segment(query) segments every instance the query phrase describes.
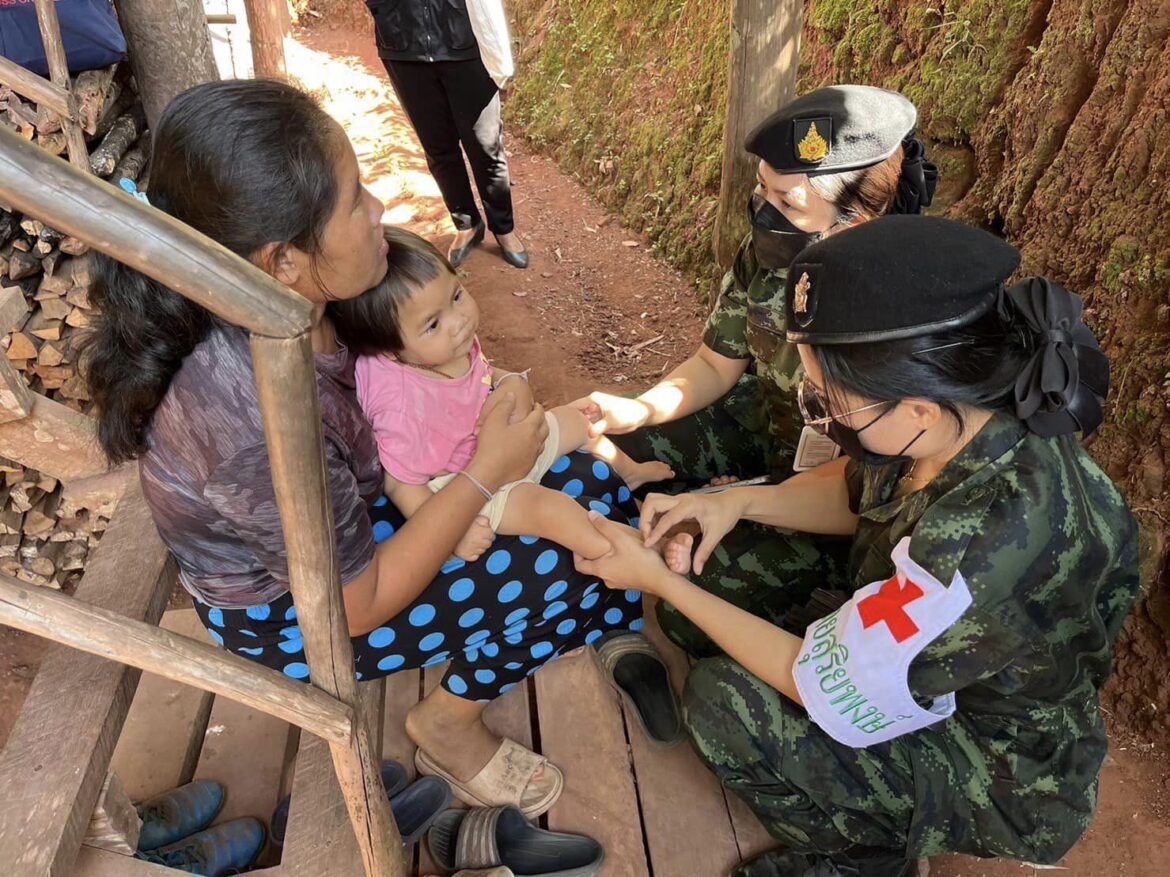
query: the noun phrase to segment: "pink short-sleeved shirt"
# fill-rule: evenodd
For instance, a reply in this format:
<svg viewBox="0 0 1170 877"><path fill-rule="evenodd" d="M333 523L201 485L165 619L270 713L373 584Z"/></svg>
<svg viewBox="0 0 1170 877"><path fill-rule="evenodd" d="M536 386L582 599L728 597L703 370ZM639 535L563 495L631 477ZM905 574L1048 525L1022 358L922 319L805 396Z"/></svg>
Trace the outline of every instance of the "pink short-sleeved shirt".
<svg viewBox="0 0 1170 877"><path fill-rule="evenodd" d="M471 367L465 376L451 380L425 374L385 357L359 357L356 366L356 385L359 402L374 431L383 468L396 480L408 484L424 484L439 474L462 471L469 463L476 449L475 426L491 388L491 369L477 338L470 352Z"/></svg>

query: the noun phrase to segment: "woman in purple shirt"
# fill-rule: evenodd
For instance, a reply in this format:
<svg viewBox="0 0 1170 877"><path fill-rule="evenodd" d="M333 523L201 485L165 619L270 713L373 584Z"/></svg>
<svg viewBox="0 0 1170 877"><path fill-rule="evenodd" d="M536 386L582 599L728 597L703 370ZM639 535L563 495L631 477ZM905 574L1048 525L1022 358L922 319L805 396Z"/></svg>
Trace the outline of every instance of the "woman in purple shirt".
<svg viewBox="0 0 1170 877"><path fill-rule="evenodd" d="M641 628L641 604L575 571L567 550L529 537L500 539L474 564L451 558L484 502L472 479L456 479L406 522L381 495L382 473L375 442L354 395L354 358L338 341L323 308L327 301L352 298L378 283L387 270L381 203L362 186L355 154L340 126L303 93L279 82L235 81L201 85L178 96L164 112L155 135L149 193L150 204L214 239L319 306L312 334L322 412L326 463L347 616L359 679L451 661L442 685L407 714L406 729L420 748L420 768L447 777L460 797L479 804L518 804L530 818L552 807L564 784L559 769L492 733L480 721L484 705L555 657L614 631ZM112 462L139 459L143 494L212 638L229 650L303 680L309 675L289 586L287 560L258 406L247 334L131 268L102 257L93 294L103 313L89 352L89 382L100 413L100 439ZM542 410L521 380L489 401L469 473L490 490L520 478L531 468L547 431ZM584 454L555 463L549 484L621 521L634 512L627 488L603 465Z"/></svg>

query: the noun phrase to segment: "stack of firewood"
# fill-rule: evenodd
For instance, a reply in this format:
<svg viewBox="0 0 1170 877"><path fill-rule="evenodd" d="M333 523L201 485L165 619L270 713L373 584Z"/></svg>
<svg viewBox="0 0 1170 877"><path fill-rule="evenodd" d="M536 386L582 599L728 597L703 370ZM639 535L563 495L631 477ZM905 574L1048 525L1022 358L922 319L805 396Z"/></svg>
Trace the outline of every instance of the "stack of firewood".
<svg viewBox="0 0 1170 877"><path fill-rule="evenodd" d="M0 288L19 287L30 308L21 325L0 327L4 355L24 376L32 390L84 413L90 404L83 374L79 372L79 350L93 315L88 296L91 274L89 248L80 241L0 205ZM56 480L0 457L0 571L39 585L68 589L79 577L87 555L105 528L107 520L89 510L72 506ZM89 150L93 173L116 184L122 177L139 181L149 156L149 133L145 128L144 114L126 63L79 74L71 83ZM54 154L65 155L66 143L61 118L0 86L0 122Z"/></svg>

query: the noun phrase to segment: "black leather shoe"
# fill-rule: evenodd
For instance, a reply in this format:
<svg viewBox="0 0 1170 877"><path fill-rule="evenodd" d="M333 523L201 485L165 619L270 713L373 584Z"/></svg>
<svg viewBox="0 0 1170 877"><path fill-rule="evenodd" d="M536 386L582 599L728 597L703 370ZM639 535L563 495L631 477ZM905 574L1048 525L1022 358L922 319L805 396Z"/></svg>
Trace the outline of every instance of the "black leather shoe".
<svg viewBox="0 0 1170 877"><path fill-rule="evenodd" d="M511 251L504 247L499 240L499 236L496 236L497 243L500 247L501 253L504 260L509 264L519 269L526 269L529 265L529 253L525 250L515 251Z"/></svg>
<svg viewBox="0 0 1170 877"><path fill-rule="evenodd" d="M475 229L475 233L470 242L464 246L457 248L453 246L449 249L448 255L448 259L452 266L458 268L466 259L473 247L481 243L485 237L485 225L481 222Z"/></svg>

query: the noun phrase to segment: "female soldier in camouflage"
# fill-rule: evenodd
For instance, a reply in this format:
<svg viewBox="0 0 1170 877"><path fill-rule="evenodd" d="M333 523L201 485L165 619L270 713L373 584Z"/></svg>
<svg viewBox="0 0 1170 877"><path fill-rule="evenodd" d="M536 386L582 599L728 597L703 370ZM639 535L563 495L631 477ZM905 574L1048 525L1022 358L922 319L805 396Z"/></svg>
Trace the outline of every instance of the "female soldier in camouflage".
<svg viewBox="0 0 1170 877"><path fill-rule="evenodd" d="M648 497L641 518L648 546L681 520L697 520L704 531L697 562L739 521L851 537L851 598L796 636L778 626L765 607L738 608L670 572L632 529L595 522L615 547L609 556L577 566L615 586L641 589L669 601L727 652L695 666L684 694L685 720L699 751L726 785L742 796L786 849L739 867L743 877L902 877L913 872L913 859L951 851L1051 863L1060 859L1092 821L1106 740L1097 697L1109 671L1112 646L1137 592L1137 527L1119 492L1076 441L1100 424L1109 366L1081 317L1081 299L1042 277L1004 287L1019 262L1015 249L982 231L934 217L885 217L834 236L807 249L793 261L787 285L787 340L797 346L806 373L799 391L804 422L832 436L848 455L776 486L737 489L713 496ZM679 537L670 550L682 552L690 537Z"/></svg>
<svg viewBox="0 0 1170 877"><path fill-rule="evenodd" d="M635 460L664 460L692 486L718 476L748 478L767 474L776 482L792 475L802 431L794 393L801 366L794 346L783 339L784 283L788 265L798 252L830 231L889 213L917 213L931 201L937 176L914 132L918 115L913 104L900 94L875 87L847 85L821 88L789 104L760 125L746 140L746 149L759 158L759 184L748 207L752 232L742 243L707 324L700 349L659 384L634 400L597 392L576 404L596 421L595 433L607 432ZM746 523L727 537L699 580L704 587L741 606L767 600L775 610L804 602L812 588L831 580L843 585L845 547L830 540L778 534ZM664 605L658 616L670 638L697 655L715 654L714 645L683 617ZM810 435L803 445L806 463L827 446Z"/></svg>

